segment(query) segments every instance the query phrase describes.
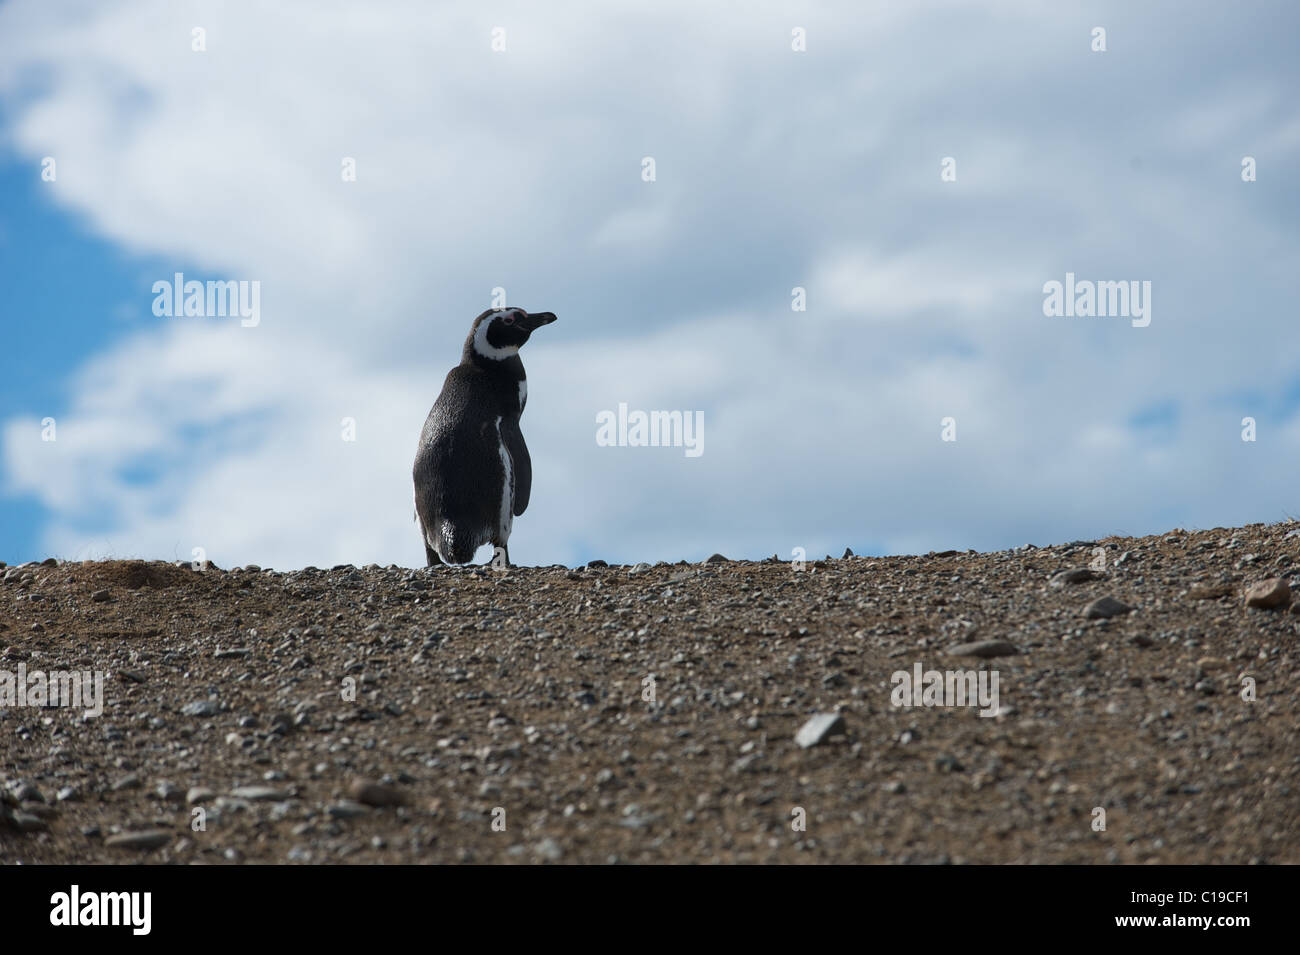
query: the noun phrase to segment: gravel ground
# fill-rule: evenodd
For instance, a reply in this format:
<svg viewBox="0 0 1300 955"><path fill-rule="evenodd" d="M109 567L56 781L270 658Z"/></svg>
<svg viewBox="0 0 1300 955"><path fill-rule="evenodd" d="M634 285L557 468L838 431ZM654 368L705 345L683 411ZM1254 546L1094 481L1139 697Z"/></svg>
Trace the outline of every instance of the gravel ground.
<svg viewBox="0 0 1300 955"><path fill-rule="evenodd" d="M0 701L0 861L30 863L131 862L503 862L1294 863L1300 860L1300 606L1278 582L1259 588L1271 610L1246 606L1250 585L1273 577L1300 586L1300 523L1103 540L1006 552L790 561L494 569L202 569L143 561L32 564L0 570L0 675L55 669L103 671L103 715ZM1000 698L994 706L895 707L893 673L922 669L997 671Z"/></svg>

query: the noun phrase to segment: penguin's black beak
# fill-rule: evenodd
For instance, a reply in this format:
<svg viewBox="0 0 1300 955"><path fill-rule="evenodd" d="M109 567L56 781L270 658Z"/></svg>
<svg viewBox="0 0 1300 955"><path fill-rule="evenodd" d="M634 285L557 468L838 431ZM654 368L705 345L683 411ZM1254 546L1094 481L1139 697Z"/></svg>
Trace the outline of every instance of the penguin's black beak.
<svg viewBox="0 0 1300 955"><path fill-rule="evenodd" d="M558 318L554 313L548 312L539 312L537 313L526 313L520 324L530 332L542 326L555 322Z"/></svg>

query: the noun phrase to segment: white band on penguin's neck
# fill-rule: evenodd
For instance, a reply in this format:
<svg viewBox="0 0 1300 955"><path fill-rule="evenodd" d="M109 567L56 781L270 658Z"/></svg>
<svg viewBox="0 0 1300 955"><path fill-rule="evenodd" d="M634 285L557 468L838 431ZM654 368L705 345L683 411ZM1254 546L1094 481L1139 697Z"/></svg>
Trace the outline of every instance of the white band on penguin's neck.
<svg viewBox="0 0 1300 955"><path fill-rule="evenodd" d="M500 347L491 345L487 338L487 331L493 319L489 318L480 322L475 331L473 346L475 352L483 357L494 360L501 360L518 354L518 346L511 345Z"/></svg>

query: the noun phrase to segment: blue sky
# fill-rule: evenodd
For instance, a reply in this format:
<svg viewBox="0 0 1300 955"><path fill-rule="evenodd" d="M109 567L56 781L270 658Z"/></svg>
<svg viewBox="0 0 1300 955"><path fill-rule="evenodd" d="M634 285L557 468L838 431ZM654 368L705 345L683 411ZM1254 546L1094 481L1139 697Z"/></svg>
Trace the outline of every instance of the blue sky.
<svg viewBox="0 0 1300 955"><path fill-rule="evenodd" d="M219 564L420 563L422 551L410 517L410 465L417 433L474 316L502 286L510 304L559 314L522 352L531 387L523 427L535 461L533 504L516 523L511 556L526 563L748 556L982 548L1281 519L1299 512L1300 360L1292 316L1300 284L1300 122L1294 5L980 3L660 5L616 11L588 3L473 5L382 2L348 10L305 3L76 4L0 1L0 276L5 288L0 386L0 559L209 556ZM260 282L261 322L153 316L151 285L180 271L188 278ZM595 416L618 407L705 412L705 451L596 446ZM1152 320L1044 317L1042 286L1070 272L1084 280L1152 282ZM1257 160L1258 181L1241 181L1242 157ZM56 183L40 180L44 156L59 163ZM39 440L44 417L57 419L57 441ZM807 289L807 311L790 310L793 287ZM957 181L940 179L943 157L956 158ZM357 159L356 182L340 177L343 156ZM1107 51L1091 50L1093 27L1106 28ZM944 418L955 417L957 441L940 440ZM1240 440L1246 416L1258 422L1255 442ZM807 50L791 49L793 28L806 29ZM356 441L341 440L342 419L356 421Z"/></svg>
<svg viewBox="0 0 1300 955"><path fill-rule="evenodd" d="M62 411L67 380L88 356L110 345L119 335L108 315L114 302L128 303L139 297L138 266L111 244L93 236L67 212L56 207L43 192L39 168L9 157L0 166L0 193L5 198L0 210L0 287L5 288L5 349L0 355L0 406L8 414L40 418ZM43 557L39 533L49 515L36 494L0 496L0 538L7 547L3 558L11 563ZM125 324L125 310L112 317Z"/></svg>

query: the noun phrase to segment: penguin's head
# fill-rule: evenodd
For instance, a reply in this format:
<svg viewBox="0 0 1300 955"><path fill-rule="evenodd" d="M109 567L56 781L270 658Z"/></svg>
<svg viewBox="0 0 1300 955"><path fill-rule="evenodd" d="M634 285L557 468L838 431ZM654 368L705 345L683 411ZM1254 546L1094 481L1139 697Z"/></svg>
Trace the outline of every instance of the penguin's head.
<svg viewBox="0 0 1300 955"><path fill-rule="evenodd" d="M486 310L476 318L470 336L471 348L482 357L495 360L500 360L516 355L520 347L525 344L534 330L557 320L557 316L550 312L540 312L530 313L518 307Z"/></svg>

